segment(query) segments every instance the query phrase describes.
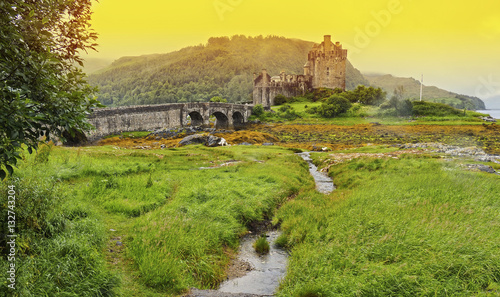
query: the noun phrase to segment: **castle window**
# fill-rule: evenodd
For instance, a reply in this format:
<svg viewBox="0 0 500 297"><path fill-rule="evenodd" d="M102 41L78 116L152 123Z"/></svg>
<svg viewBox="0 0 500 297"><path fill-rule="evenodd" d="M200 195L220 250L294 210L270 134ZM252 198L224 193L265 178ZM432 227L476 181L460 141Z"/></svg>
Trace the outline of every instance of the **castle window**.
<svg viewBox="0 0 500 297"><path fill-rule="evenodd" d="M326 75L329 76L330 74L330 69L331 68L327 67L327 71Z"/></svg>

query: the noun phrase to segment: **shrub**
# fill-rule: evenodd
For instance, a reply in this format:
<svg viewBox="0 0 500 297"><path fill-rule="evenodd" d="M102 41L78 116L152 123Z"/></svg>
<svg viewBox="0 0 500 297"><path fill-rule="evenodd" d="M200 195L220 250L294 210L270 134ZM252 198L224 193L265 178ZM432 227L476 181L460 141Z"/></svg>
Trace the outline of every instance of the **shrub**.
<svg viewBox="0 0 500 297"><path fill-rule="evenodd" d="M252 115L254 115L258 117L262 115L263 113L264 115L264 107L260 104L258 104L254 106L252 110Z"/></svg>
<svg viewBox="0 0 500 297"><path fill-rule="evenodd" d="M323 117L331 118L339 115L346 112L351 108L352 104L345 98L339 95L333 95L327 99L320 107L318 110L320 115Z"/></svg>
<svg viewBox="0 0 500 297"><path fill-rule="evenodd" d="M274 100L274 104L277 105L281 105L287 103L288 99L288 98L281 94L277 94L279 95L275 96Z"/></svg>
<svg viewBox="0 0 500 297"><path fill-rule="evenodd" d="M414 115L419 116L455 116L462 115L463 112L443 103L436 103L424 101L413 101L412 103L413 111Z"/></svg>
<svg viewBox="0 0 500 297"><path fill-rule="evenodd" d="M279 117L283 118L287 120L293 120L297 118L301 117L294 109L292 106L288 105L283 105L283 106L279 108L278 113Z"/></svg>

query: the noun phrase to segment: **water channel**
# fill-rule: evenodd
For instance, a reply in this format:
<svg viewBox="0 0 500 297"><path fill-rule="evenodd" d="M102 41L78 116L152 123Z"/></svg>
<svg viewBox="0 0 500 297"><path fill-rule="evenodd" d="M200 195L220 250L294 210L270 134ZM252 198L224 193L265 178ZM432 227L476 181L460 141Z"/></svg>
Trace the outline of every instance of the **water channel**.
<svg viewBox="0 0 500 297"><path fill-rule="evenodd" d="M248 262L252 268L248 273L243 276L225 281L220 286L218 290L209 292L197 291L196 294L190 296L231 296L238 293L251 294L258 296L273 296L279 285L280 280L285 277L288 257L288 252L276 247L274 243L281 233L278 229L265 232L267 239L270 244L270 254L262 255L257 254L253 248L253 244L260 234L249 234L241 239L240 246L238 253L238 261ZM297 153L309 164L309 170L315 181L317 191L324 194L330 194L335 188L332 179L325 174L318 171L316 166L312 162L309 152ZM203 170L209 168L199 168Z"/></svg>
<svg viewBox="0 0 500 297"><path fill-rule="evenodd" d="M298 155L304 159L309 165L309 171L310 173L313 177L315 181L316 185L316 190L321 193L326 194L328 194L335 190L335 187L333 183L333 180L327 175L325 173L319 172L317 166L313 164L310 154L312 153L308 152L303 152L301 153L297 153L297 156Z"/></svg>
<svg viewBox="0 0 500 297"><path fill-rule="evenodd" d="M285 276L288 256L288 253L284 250L278 248L273 244L281 232L276 230L266 232L267 239L270 243L270 249L269 254L262 255L258 255L253 248L253 244L260 235L254 234L245 236L241 241L240 249L238 255L238 259L249 263L253 269L243 276L239 278L228 280L222 283L218 291L228 293L242 293L264 295L272 296L277 288L281 279Z"/></svg>

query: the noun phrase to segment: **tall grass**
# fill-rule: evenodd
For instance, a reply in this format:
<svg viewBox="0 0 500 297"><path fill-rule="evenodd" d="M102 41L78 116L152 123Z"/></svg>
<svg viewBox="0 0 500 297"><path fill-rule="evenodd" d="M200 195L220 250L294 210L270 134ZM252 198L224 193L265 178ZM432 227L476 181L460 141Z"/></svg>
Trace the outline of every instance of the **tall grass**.
<svg viewBox="0 0 500 297"><path fill-rule="evenodd" d="M0 282L0 296L112 296L112 290L118 283L118 279L111 273L105 269L104 259L100 253L105 243L105 236L102 224L93 216L88 208L83 208L77 204L70 204L68 196L62 191L62 187L52 178L30 177L21 179L16 177L2 182L0 186L0 210L2 214L0 221L3 230L7 230L7 194L7 185L14 185L16 190L16 249L16 290L9 289L5 281ZM2 257L0 264L1 271L5 272L10 262L6 261L6 257ZM6 238L1 238L0 247L3 251L6 246Z"/></svg>
<svg viewBox="0 0 500 297"><path fill-rule="evenodd" d="M498 176L479 173L465 172L462 168L433 159L412 157L400 160L354 160L339 166L331 172L339 190L330 196L323 196L316 193L304 193L280 209L278 217L292 253L287 276L281 285L280 296L498 296L500 279L500 201L498 197L500 186Z"/></svg>
<svg viewBox="0 0 500 297"><path fill-rule="evenodd" d="M185 148L153 151L126 150L112 147L52 148L43 151L43 158L26 154L16 173L19 189L23 189L18 206L20 212L19 221L25 222L20 231L23 235L19 242L23 259L23 268L18 275L20 296L160 296L178 294L191 287L214 288L224 279L225 267L238 245L239 236L246 232L246 226L251 222L272 217L275 208L304 185L311 187L311 180L305 164L289 150L276 147L251 147L207 148L199 146L190 146ZM205 170L199 168L220 165L229 160L241 161L228 166ZM116 247L116 235L123 243L123 254ZM4 269L8 263L2 259L0 268ZM2 183L3 191L8 183Z"/></svg>
<svg viewBox="0 0 500 297"><path fill-rule="evenodd" d="M198 170L170 172L181 182L175 196L169 203L159 209L138 219L134 228L136 234L129 244L130 256L135 259L145 282L149 285L174 293L178 293L190 286L205 288L215 288L224 277L224 268L229 259L225 249L237 249L239 236L245 232L247 223L258 221L271 216L276 206L292 193L297 191L300 184L310 184L306 169L291 152L277 148L269 149L259 148L245 149L233 148L234 156L248 161L241 164L229 167L209 170Z"/></svg>

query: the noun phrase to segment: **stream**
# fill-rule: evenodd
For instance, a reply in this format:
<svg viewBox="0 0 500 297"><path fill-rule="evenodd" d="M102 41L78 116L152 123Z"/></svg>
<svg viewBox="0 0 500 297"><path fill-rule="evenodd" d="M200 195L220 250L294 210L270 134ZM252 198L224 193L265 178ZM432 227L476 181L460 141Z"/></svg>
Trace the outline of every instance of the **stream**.
<svg viewBox="0 0 500 297"><path fill-rule="evenodd" d="M311 152L303 152L301 153L297 153L297 156L298 155L304 159L309 165L309 171L310 173L313 177L315 181L316 185L316 190L321 193L326 194L328 194L335 190L335 185L334 187L333 181L330 177L323 173L318 171L318 169L316 165L314 165L310 156Z"/></svg>
<svg viewBox="0 0 500 297"><path fill-rule="evenodd" d="M249 263L252 269L242 276L224 281L216 291L208 290L198 290L194 289L189 296L201 297L242 296L273 296L279 285L281 279L285 277L288 258L288 252L276 247L274 243L281 233L278 229L265 232L267 239L270 244L270 249L269 254L261 255L257 254L253 248L253 244L260 234L250 234L243 237L240 242L240 247L238 253L238 261ZM335 188L332 179L325 174L318 171L316 166L312 162L310 152L296 153L305 160L309 165L309 170L315 181L317 191L324 194L330 194ZM210 169L208 168L199 168L202 169Z"/></svg>
<svg viewBox="0 0 500 297"><path fill-rule="evenodd" d="M269 254L262 255L258 255L253 248L253 244L260 235L256 234L248 235L242 239L238 255L238 259L250 263L253 269L244 276L223 282L217 292L232 293L242 293L272 296L276 290L281 279L285 276L288 256L286 251L275 247L274 242L282 232L274 230L266 232L267 238L270 244L270 249Z"/></svg>

